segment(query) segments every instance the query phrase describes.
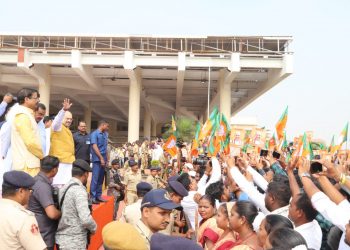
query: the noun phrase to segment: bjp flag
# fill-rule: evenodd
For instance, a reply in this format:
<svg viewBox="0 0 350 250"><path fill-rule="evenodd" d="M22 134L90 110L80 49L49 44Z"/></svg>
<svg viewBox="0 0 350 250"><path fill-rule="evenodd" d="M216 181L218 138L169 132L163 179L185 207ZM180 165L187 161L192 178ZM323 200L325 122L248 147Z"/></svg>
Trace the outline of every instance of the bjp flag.
<svg viewBox="0 0 350 250"><path fill-rule="evenodd" d="M202 140L211 134L213 127L215 128L214 131L218 125L219 119L217 119L219 114L218 111L217 107L216 106L210 115L209 118L205 123L201 129L199 135L199 140Z"/></svg>
<svg viewBox="0 0 350 250"><path fill-rule="evenodd" d="M278 140L281 140L283 137L283 132L286 126L288 115L288 105L287 107L280 118L276 125L276 129L277 135Z"/></svg>
<svg viewBox="0 0 350 250"><path fill-rule="evenodd" d="M163 146L163 150L167 152L173 157L177 154L176 139L177 138L173 135L171 135L167 140L165 144Z"/></svg>

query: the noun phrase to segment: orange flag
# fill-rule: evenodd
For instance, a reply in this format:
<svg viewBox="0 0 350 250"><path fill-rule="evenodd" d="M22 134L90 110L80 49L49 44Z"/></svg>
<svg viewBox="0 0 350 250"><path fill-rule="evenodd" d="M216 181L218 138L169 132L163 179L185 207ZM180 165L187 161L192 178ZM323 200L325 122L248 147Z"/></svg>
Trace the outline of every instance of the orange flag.
<svg viewBox="0 0 350 250"><path fill-rule="evenodd" d="M177 154L176 139L177 138L173 135L171 135L167 140L165 144L163 146L163 150L165 150L167 152L173 157Z"/></svg>
<svg viewBox="0 0 350 250"><path fill-rule="evenodd" d="M281 140L283 137L283 132L286 126L288 115L288 105L287 107L282 115L276 125L276 129L277 135L278 140Z"/></svg>

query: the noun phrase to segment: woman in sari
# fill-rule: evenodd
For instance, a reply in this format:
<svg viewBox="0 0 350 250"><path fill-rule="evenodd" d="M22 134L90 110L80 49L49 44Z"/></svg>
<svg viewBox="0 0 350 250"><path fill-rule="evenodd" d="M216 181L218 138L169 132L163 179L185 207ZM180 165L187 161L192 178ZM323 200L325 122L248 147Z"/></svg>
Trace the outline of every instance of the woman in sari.
<svg viewBox="0 0 350 250"><path fill-rule="evenodd" d="M229 215L232 208L234 204L234 202L228 202L223 204L219 207L216 219L217 225L218 227L224 231L214 246L213 250L228 250L232 248L235 244L237 235L231 230L229 222Z"/></svg>
<svg viewBox="0 0 350 250"><path fill-rule="evenodd" d="M216 214L215 203L215 199L208 195L205 195L200 198L198 207L198 211L202 219L199 224L199 227L197 233L197 240L200 245L205 249L212 249L214 245L220 237L223 231L217 226L215 214Z"/></svg>
<svg viewBox="0 0 350 250"><path fill-rule="evenodd" d="M253 223L255 218L258 214L258 211L256 207L252 202L248 201L237 201L234 205L231 210L231 215L229 220L231 229L238 234L237 240L234 245L231 249L236 250L258 250L263 249L259 245L258 237L253 228Z"/></svg>
<svg viewBox="0 0 350 250"><path fill-rule="evenodd" d="M291 221L287 218L281 215L274 214L270 214L265 217L262 221L259 228L258 235L259 244L262 248L263 247L269 234L273 231L279 228L288 228L293 229L293 225Z"/></svg>

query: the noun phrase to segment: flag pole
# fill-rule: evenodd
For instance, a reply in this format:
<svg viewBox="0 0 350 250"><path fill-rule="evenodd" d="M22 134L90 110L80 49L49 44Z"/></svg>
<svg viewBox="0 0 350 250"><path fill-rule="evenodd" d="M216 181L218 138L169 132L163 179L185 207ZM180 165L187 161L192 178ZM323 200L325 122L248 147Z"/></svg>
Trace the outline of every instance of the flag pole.
<svg viewBox="0 0 350 250"><path fill-rule="evenodd" d="M211 73L210 67L209 65L208 74L208 107L207 116L209 121L210 111L210 89L211 79L210 75L211 77L210 73Z"/></svg>

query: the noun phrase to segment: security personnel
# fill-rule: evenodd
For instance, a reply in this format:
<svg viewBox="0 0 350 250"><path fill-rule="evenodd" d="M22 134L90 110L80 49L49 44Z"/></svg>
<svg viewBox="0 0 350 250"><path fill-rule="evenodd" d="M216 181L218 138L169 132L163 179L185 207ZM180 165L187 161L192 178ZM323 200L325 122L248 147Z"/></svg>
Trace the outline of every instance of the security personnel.
<svg viewBox="0 0 350 250"><path fill-rule="evenodd" d="M138 200L137 193L136 185L141 182L142 178L141 171L139 171L139 168L137 162L133 160L129 160L129 165L131 169L131 171L125 173L124 179L124 183L126 186L126 192L125 199L126 197L125 203L128 205L135 203Z"/></svg>
<svg viewBox="0 0 350 250"><path fill-rule="evenodd" d="M57 209L55 205L55 201L56 197L53 196L54 191L51 185L53 177L57 174L59 165L59 158L52 156L47 156L42 159L41 163L41 167L40 171L38 175L34 177L35 183L32 188L33 192L29 200L28 209L34 213L37 220L39 226L40 232L47 246L48 250L54 250L55 240L55 234L57 229L58 221L61 216L61 212Z"/></svg>
<svg viewBox="0 0 350 250"><path fill-rule="evenodd" d="M141 148L141 170L143 171L148 168L148 159L149 155L148 152L149 152L148 148L148 144L149 144L147 140L146 140L142 143Z"/></svg>
<svg viewBox="0 0 350 250"><path fill-rule="evenodd" d="M144 239L148 249L150 249L150 242L152 234L165 229L169 223L170 218L170 214L173 209L180 209L181 205L177 204L172 201L167 193L164 189L156 189L148 192L144 197L141 204L141 219L137 222L136 227L143 239Z"/></svg>
<svg viewBox="0 0 350 250"><path fill-rule="evenodd" d="M121 220L135 226L138 220L140 220L141 216L141 204L142 200L146 193L147 193L152 190L152 186L149 183L145 182L141 182L136 185L137 191L138 201L132 204L125 207L122 214Z"/></svg>
<svg viewBox="0 0 350 250"><path fill-rule="evenodd" d="M168 193L171 200L175 203L180 205L181 204L181 200L188 195L188 191L185 188L180 182L176 181L169 181L168 186L166 190ZM179 214L177 210L173 210L170 215L170 220L165 230L162 230L161 233L168 235L172 235L175 231L175 221L178 216L178 220L180 218ZM177 226L179 226L179 223L177 223Z"/></svg>
<svg viewBox="0 0 350 250"><path fill-rule="evenodd" d="M88 194L86 190L86 186L89 174L92 170L87 162L80 159L78 159L73 162L72 171L72 179L60 190L59 197L59 202L62 214L56 234L56 244L58 244L60 250L68 250L72 249L79 250L86 250L88 243L88 234L94 234L97 228L96 222L94 220L89 209L88 200Z"/></svg>
<svg viewBox="0 0 350 250"><path fill-rule="evenodd" d="M103 241L104 249L115 250L123 249L136 250L147 250L146 244L141 236L134 226L127 223L122 222L118 221L113 221L104 226L102 233L102 237Z"/></svg>
<svg viewBox="0 0 350 250"><path fill-rule="evenodd" d="M147 182L152 185L153 189L164 188L165 186L161 179L160 178L158 174L159 174L160 168L157 166L152 166L150 169L150 175L147 176L146 181Z"/></svg>
<svg viewBox="0 0 350 250"><path fill-rule="evenodd" d="M33 213L23 207L28 204L29 198L31 194L31 188L35 182L33 178L28 174L22 171L11 171L6 173L3 175L2 194L2 198L0 201L0 245L1 249L38 250L46 249L46 245L43 240L40 233L37 221Z"/></svg>

